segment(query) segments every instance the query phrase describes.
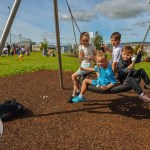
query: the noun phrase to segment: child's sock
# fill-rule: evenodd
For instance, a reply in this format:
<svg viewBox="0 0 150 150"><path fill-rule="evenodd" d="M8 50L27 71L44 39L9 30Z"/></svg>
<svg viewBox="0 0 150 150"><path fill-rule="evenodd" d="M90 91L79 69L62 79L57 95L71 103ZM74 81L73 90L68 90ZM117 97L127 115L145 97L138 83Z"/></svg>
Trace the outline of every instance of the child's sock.
<svg viewBox="0 0 150 150"><path fill-rule="evenodd" d="M143 96L144 95L143 91L140 95L141 96Z"/></svg>
<svg viewBox="0 0 150 150"><path fill-rule="evenodd" d="M80 93L80 89L77 89L77 93Z"/></svg>
<svg viewBox="0 0 150 150"><path fill-rule="evenodd" d="M72 96L73 97L75 97L77 95L73 93Z"/></svg>
<svg viewBox="0 0 150 150"><path fill-rule="evenodd" d="M79 97L82 98L85 96L81 94L80 95L79 93Z"/></svg>

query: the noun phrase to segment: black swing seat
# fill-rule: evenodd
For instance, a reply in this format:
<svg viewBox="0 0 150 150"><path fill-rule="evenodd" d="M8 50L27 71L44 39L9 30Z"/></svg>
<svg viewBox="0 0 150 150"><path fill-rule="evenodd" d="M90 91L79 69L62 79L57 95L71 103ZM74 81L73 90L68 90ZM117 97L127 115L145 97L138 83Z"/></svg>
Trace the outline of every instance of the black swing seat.
<svg viewBox="0 0 150 150"><path fill-rule="evenodd" d="M91 92L103 94L111 94L115 93L126 92L132 89L132 87L126 84L117 84L117 85L107 90L104 90L99 87L97 87L93 85L88 85L88 86L87 90ZM84 79L85 78L79 78L79 83L82 84L82 83ZM135 79L139 84L141 80L140 78L135 78Z"/></svg>

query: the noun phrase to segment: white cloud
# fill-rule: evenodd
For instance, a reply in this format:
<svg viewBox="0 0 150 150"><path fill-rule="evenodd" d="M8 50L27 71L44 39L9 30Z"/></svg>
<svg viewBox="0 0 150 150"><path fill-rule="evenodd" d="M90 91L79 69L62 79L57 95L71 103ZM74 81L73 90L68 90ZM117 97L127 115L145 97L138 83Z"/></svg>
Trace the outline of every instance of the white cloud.
<svg viewBox="0 0 150 150"><path fill-rule="evenodd" d="M129 36L128 40L137 40L144 36L147 26L150 22L149 20L150 12L150 7L147 7L146 0L68 0L74 17L78 25L81 32L85 31L90 32L100 31L106 40L105 41L109 39L112 32L116 31L120 32L124 36L121 41L128 41L124 40ZM53 2L49 0L44 0L44 2L40 0L36 0L36 3L34 2L35 0L25 0L22 1L17 13L16 17L12 26L11 33L17 35L21 34L23 38L24 37L30 38L34 41L40 41L44 35L46 37L51 41L55 41L55 26L54 19ZM67 43L74 42L74 37L71 19L67 6L64 0L59 0L58 2L59 16L60 20L59 21L60 34L61 38L61 42L65 42ZM5 24L9 14L8 7L9 6L11 7L14 1L10 0L1 0L0 9L0 30L2 30ZM79 41L80 34L75 26L77 40ZM140 36L132 36L131 33L139 33Z"/></svg>
<svg viewBox="0 0 150 150"><path fill-rule="evenodd" d="M124 28L121 30L126 31L132 31L134 29L130 28Z"/></svg>
<svg viewBox="0 0 150 150"><path fill-rule="evenodd" d="M73 12L73 17L74 17L76 21L81 22L90 22L92 18L93 19L97 18L97 16L95 12L91 12L83 10L82 11L78 11L74 13ZM70 22L71 18L71 17L69 13L60 13L59 15L60 19L65 20L69 20Z"/></svg>
<svg viewBox="0 0 150 150"><path fill-rule="evenodd" d="M136 33L131 33L132 36L138 36L140 34Z"/></svg>
<svg viewBox="0 0 150 150"><path fill-rule="evenodd" d="M149 9L146 4L146 2L139 0L117 0L119 1L113 0L106 0L98 4L97 5L95 9L97 12L101 13L105 16L112 19L117 19L132 18L142 14L143 13L149 11Z"/></svg>
<svg viewBox="0 0 150 150"><path fill-rule="evenodd" d="M141 27L146 27L148 23L149 24L150 24L150 20L146 21L139 21L133 24Z"/></svg>

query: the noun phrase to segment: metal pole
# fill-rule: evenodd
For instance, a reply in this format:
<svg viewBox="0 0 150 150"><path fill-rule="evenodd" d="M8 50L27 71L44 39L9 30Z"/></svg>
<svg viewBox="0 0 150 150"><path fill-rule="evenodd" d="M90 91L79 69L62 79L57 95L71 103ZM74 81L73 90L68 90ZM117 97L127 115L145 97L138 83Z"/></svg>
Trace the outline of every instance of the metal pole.
<svg viewBox="0 0 150 150"><path fill-rule="evenodd" d="M10 35L10 45L11 43L11 28L9 33ZM8 5L9 13L10 15L10 7Z"/></svg>
<svg viewBox="0 0 150 150"><path fill-rule="evenodd" d="M0 41L0 56L2 53L2 51L4 47L6 41L11 27L16 14L20 4L21 0L15 0L13 6L11 10L7 21L2 34Z"/></svg>
<svg viewBox="0 0 150 150"><path fill-rule="evenodd" d="M57 0L53 0L54 6L54 11L55 23L56 37L57 44L58 54L59 69L60 84L61 91L63 88L63 81L62 66L61 58L60 45L60 38L59 27L58 12Z"/></svg>
<svg viewBox="0 0 150 150"><path fill-rule="evenodd" d="M19 34L19 47L21 47L21 34Z"/></svg>

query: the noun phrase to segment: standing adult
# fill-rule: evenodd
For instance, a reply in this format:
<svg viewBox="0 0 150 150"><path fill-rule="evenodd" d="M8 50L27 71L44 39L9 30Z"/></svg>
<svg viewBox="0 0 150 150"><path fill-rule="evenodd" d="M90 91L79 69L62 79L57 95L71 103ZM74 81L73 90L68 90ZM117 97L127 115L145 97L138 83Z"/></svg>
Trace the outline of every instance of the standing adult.
<svg viewBox="0 0 150 150"><path fill-rule="evenodd" d="M9 56L11 48L10 44L7 43L8 52L8 56Z"/></svg>

